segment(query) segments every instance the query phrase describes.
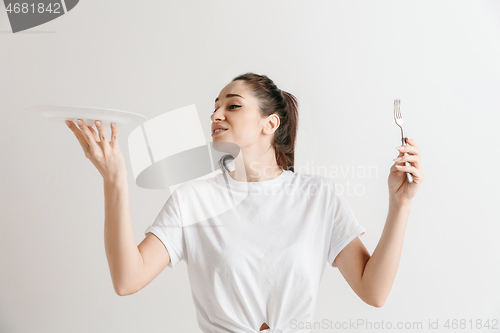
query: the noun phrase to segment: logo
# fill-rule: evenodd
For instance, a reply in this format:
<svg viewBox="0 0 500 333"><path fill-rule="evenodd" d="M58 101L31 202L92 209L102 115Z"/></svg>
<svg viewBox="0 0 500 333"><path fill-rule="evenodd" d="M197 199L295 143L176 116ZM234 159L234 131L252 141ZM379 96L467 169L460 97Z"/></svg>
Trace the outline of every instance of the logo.
<svg viewBox="0 0 500 333"><path fill-rule="evenodd" d="M38 26L55 19L65 14L74 8L80 0L69 0L51 1L45 0L31 1L19 0L19 1L3 0L13 33L29 29Z"/></svg>

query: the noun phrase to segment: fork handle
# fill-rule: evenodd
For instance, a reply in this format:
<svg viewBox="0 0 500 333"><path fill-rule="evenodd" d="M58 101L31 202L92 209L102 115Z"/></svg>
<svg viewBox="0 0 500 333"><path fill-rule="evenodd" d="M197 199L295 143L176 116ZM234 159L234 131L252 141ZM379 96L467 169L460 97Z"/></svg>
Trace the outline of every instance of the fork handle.
<svg viewBox="0 0 500 333"><path fill-rule="evenodd" d="M411 173L407 172L406 173L407 179L409 183L412 183L413 181L413 177ZM406 161L405 164L405 166L411 166L410 162ZM408 152L405 152L404 155L409 155Z"/></svg>

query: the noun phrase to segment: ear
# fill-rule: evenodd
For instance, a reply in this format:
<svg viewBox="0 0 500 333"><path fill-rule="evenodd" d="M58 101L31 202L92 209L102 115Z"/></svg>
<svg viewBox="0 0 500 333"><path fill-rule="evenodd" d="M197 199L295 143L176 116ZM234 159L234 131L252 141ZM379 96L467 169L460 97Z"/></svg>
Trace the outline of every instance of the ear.
<svg viewBox="0 0 500 333"><path fill-rule="evenodd" d="M264 119L264 123L263 130L264 134L271 134L276 131L280 124L280 120L278 115L274 113L274 114L269 115L268 117Z"/></svg>

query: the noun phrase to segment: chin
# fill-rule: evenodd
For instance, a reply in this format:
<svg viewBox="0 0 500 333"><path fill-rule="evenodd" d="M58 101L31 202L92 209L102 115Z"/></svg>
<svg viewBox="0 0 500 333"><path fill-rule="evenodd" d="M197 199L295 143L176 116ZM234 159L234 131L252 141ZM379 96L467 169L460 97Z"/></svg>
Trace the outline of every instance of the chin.
<svg viewBox="0 0 500 333"><path fill-rule="evenodd" d="M223 138L219 138L215 137L217 138L212 138L212 141L215 142L222 142L235 143L232 140Z"/></svg>
<svg viewBox="0 0 500 333"><path fill-rule="evenodd" d="M233 142L230 138L222 136L214 136L216 137L212 137L213 142L214 141L229 142Z"/></svg>

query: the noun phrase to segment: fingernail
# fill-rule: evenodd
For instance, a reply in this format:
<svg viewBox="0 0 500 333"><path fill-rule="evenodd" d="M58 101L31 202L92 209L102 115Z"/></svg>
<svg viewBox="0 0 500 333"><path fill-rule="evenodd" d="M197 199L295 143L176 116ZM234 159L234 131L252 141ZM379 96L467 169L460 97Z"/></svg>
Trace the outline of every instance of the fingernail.
<svg viewBox="0 0 500 333"><path fill-rule="evenodd" d="M77 122L78 125L81 126L83 125L81 124L83 124L81 120L78 119Z"/></svg>
<svg viewBox="0 0 500 333"><path fill-rule="evenodd" d="M71 123L67 120L65 120L66 125L69 127L71 126Z"/></svg>
<svg viewBox="0 0 500 333"><path fill-rule="evenodd" d="M398 161L402 159L401 157L396 157L398 158L393 159L393 161Z"/></svg>
<svg viewBox="0 0 500 333"><path fill-rule="evenodd" d="M408 140L412 140L412 138L408 136L407 138Z"/></svg>
<svg viewBox="0 0 500 333"><path fill-rule="evenodd" d="M116 124L114 123L111 124L112 128L116 128Z"/></svg>
<svg viewBox="0 0 500 333"><path fill-rule="evenodd" d="M397 168L402 168L403 166L396 165Z"/></svg>
<svg viewBox="0 0 500 333"><path fill-rule="evenodd" d="M100 121L97 120L95 123L97 127L100 127L101 125Z"/></svg>
<svg viewBox="0 0 500 333"><path fill-rule="evenodd" d="M401 150L405 148L402 144L401 146L396 147L396 149Z"/></svg>

